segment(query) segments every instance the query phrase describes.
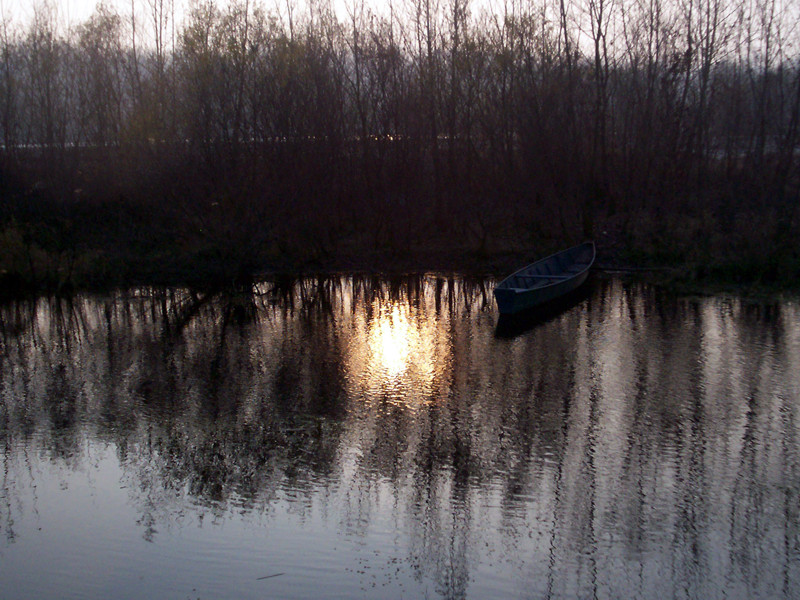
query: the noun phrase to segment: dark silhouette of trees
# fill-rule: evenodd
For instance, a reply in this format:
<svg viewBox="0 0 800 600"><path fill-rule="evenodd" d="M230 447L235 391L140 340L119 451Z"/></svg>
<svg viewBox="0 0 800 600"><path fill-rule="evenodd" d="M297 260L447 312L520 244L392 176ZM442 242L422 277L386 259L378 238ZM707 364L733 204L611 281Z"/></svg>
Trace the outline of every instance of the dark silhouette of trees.
<svg viewBox="0 0 800 600"><path fill-rule="evenodd" d="M328 2L288 3L280 11L246 0L222 6L202 1L178 18L171 0L150 0L126 17L101 4L86 22L66 30L42 4L27 25L4 18L0 30L0 168L4 177L2 228L50 218L50 201L74 228L73 244L113 256L141 257L144 238L151 241L153 265L189 257L217 257L221 273L268 265L326 264L336 257L384 251L403 256L429 243L478 254L533 245L557 245L612 229L628 249L650 256L700 264L713 257L729 264L760 260L749 223L756 212L761 238L773 239L784 278L794 272L800 259L791 241L798 228L800 113L800 62L790 18L775 0L538 0L508 0L489 12L464 0L412 0L392 2L382 10L354 0L338 15ZM98 205L117 218L99 219ZM103 237L118 240L111 248L101 243ZM767 276L761 263L751 275Z"/></svg>

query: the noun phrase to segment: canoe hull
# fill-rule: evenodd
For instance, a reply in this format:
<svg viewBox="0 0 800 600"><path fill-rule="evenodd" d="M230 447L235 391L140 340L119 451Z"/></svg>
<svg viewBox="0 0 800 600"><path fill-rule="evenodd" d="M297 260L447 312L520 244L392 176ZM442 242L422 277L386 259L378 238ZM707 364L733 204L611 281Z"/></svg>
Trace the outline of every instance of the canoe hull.
<svg viewBox="0 0 800 600"><path fill-rule="evenodd" d="M553 301L577 289L585 283L594 260L595 252L593 243L589 242L553 255L527 266L506 278L495 288L494 292L500 314L514 314ZM529 287L524 286L532 283Z"/></svg>
<svg viewBox="0 0 800 600"><path fill-rule="evenodd" d="M495 289L494 293L499 310L501 314L512 314L550 302L575 290L583 284L588 277L588 271L576 277L541 289L533 289L520 291L512 289Z"/></svg>

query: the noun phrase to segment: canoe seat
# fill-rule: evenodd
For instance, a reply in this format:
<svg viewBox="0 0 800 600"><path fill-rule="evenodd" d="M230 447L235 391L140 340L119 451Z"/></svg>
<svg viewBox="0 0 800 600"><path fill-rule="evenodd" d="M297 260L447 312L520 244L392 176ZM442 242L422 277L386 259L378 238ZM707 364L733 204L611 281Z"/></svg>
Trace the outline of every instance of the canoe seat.
<svg viewBox="0 0 800 600"><path fill-rule="evenodd" d="M587 265L583 264L577 263L572 265L571 265L565 269L566 272L571 273L577 273L585 269Z"/></svg>
<svg viewBox="0 0 800 600"><path fill-rule="evenodd" d="M534 281L546 279L558 280L569 279L571 276L563 275L518 275L519 278L524 281Z"/></svg>

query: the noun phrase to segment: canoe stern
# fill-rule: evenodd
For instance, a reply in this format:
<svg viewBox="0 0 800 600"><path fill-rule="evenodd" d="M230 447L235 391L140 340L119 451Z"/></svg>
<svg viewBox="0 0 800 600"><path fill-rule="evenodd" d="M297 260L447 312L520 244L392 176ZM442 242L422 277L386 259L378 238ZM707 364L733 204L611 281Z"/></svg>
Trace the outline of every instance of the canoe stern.
<svg viewBox="0 0 800 600"><path fill-rule="evenodd" d="M518 294L516 290L511 288L495 288L494 293L495 297L500 313L505 314L516 312L520 308L516 308L517 298Z"/></svg>
<svg viewBox="0 0 800 600"><path fill-rule="evenodd" d="M588 242L541 260L518 271L505 279L495 287L494 293L500 314L510 314L551 302L581 286L587 278L589 270L594 262L595 252L594 243ZM547 280L538 285L527 285L529 280ZM538 270L533 269L540 266Z"/></svg>

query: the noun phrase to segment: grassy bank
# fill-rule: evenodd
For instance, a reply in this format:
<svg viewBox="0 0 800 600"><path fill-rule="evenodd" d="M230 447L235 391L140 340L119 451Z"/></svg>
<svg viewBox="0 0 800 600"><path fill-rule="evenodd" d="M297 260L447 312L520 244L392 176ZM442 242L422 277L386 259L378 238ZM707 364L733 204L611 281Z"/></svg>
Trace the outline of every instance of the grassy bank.
<svg viewBox="0 0 800 600"><path fill-rule="evenodd" d="M259 229L259 222L244 224L237 220L236 212L219 215L204 227L172 205L119 201L112 203L72 202L67 204L21 195L14 210L6 210L0 229L0 290L3 297L81 290L102 290L141 284L211 286L239 283L274 274L306 275L338 272L401 273L434 271L500 276L532 260L583 240L583 231L547 227L535 207L485 220L479 232L470 230L456 213L446 227L438 223L434 215L422 212L425 218L391 220L374 231L374 218L332 223L309 208L290 223L263 223L264 236L250 234ZM728 290L760 294L797 289L800 284L800 250L794 236L795 224L763 214L740 215L732 223L708 213L679 212L666 215L645 211L638 214L592 215L592 229L587 236L595 239L598 249L597 269L645 279L683 291Z"/></svg>

